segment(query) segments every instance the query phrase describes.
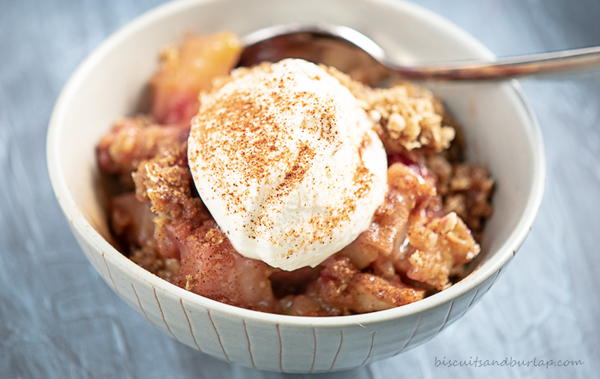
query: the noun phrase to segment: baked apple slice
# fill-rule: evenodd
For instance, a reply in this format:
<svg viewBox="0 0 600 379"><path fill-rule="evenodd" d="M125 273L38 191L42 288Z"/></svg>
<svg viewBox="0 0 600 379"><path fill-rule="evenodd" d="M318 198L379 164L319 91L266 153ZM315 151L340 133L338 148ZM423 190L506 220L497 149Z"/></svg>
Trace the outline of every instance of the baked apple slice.
<svg viewBox="0 0 600 379"><path fill-rule="evenodd" d="M152 96L152 114L155 121L161 124L182 124L187 125L198 110L198 95L200 91L208 89L215 77L226 75L237 62L241 49L241 44L235 35L229 32L222 32L212 35L200 36L188 35L181 44L167 48L161 54L161 61L159 69L152 78L150 83Z"/></svg>

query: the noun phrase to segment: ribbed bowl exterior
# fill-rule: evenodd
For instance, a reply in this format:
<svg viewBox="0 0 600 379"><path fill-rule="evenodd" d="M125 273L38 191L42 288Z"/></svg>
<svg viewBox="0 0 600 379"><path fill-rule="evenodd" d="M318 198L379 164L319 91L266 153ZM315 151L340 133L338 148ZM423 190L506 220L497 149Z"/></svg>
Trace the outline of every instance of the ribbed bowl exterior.
<svg viewBox="0 0 600 379"><path fill-rule="evenodd" d="M263 370L291 373L317 373L344 370L363 366L373 361L399 354L423 343L432 338L453 322L464 315L490 288L498 276L498 272L476 287L459 297L414 315L370 325L358 325L339 327L319 327L288 325L258 321L203 307L154 286L140 278L133 276L111 261L110 257L90 245L77 231L73 230L86 256L105 281L121 298L150 322L178 341L216 358Z"/></svg>

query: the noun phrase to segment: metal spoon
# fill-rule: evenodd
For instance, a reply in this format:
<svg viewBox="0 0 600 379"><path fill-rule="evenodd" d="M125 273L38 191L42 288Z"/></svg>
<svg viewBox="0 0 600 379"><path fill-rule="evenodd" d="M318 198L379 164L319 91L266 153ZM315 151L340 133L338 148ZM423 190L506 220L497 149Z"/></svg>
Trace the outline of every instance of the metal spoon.
<svg viewBox="0 0 600 379"><path fill-rule="evenodd" d="M249 34L242 38L244 46L238 65L249 66L265 61L274 62L285 58L294 57L334 66L343 71L360 76L363 81L373 84L390 75L395 75L407 80L440 80L445 81L468 80L494 80L561 72L600 68L600 47L593 47L497 59L491 62L477 61L468 61L414 66L400 65L391 61L381 47L367 36L349 27L336 25L316 24L289 24L264 28Z"/></svg>

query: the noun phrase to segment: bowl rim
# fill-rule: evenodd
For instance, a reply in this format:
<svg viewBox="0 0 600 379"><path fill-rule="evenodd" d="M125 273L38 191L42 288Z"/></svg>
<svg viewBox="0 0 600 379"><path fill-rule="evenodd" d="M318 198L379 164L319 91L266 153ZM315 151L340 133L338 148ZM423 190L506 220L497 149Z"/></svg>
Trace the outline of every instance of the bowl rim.
<svg viewBox="0 0 600 379"><path fill-rule="evenodd" d="M546 168L543 141L537 119L526 102L518 83L514 79L508 82L509 88L514 94L527 119L525 131L528 137L528 143L533 151L533 182L528 195L527 205L516 227L498 249L493 259L486 262L468 276L468 280L462 280L447 289L413 303L385 310L356 315L320 317L282 315L251 310L219 302L185 290L143 269L117 250L93 228L75 202L66 184L59 159L60 130L71 99L75 94L80 82L84 81L93 66L116 45L140 29L160 19L166 18L185 10L219 0L179 0L161 5L146 12L115 31L87 56L70 77L61 92L53 109L47 134L47 163L51 182L55 196L72 229L77 233L107 260L138 280L184 300L186 304L257 322L305 327L338 327L363 326L408 317L441 305L458 297L477 287L496 273L509 261L524 241L532 226L543 197ZM381 0L364 0L368 2L399 8L411 17L428 20L449 34L453 35L465 45L476 51L485 59L494 59L494 54L474 37L445 18L417 5L403 1Z"/></svg>

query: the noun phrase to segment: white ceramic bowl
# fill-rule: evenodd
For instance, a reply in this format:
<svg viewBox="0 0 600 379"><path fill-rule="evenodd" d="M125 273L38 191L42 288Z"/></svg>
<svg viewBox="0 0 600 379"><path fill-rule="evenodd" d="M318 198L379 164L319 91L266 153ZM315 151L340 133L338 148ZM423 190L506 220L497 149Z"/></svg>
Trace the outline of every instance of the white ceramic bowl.
<svg viewBox="0 0 600 379"><path fill-rule="evenodd" d="M491 58L492 54L472 37L438 16L409 3L379 0L307 0L300 2L273 0L237 1L233 0L211 1L196 0L169 3L143 15L110 37L82 64L67 84L56 105L48 133L48 164L54 190L73 232L91 263L116 293L151 322L179 341L215 357L265 370L305 373L347 369L400 353L428 340L465 313L490 287L523 241L530 229L542 197L545 166L540 132L515 83L510 82L479 85L440 85L434 88L464 127L468 141L470 159L489 167L498 184L494 199L495 213L487 226L481 263L468 277L446 290L418 302L393 309L368 314L327 318L294 317L256 312L227 305L197 295L175 286L142 269L112 247L107 241L108 231L96 184L98 172L94 152L95 145L114 120L133 111L150 75L157 66L156 54L162 47L177 41L187 31L206 33L229 29L241 34L272 24L303 21L343 24L356 28L378 41L391 55L408 62L425 62L470 58Z"/></svg>

